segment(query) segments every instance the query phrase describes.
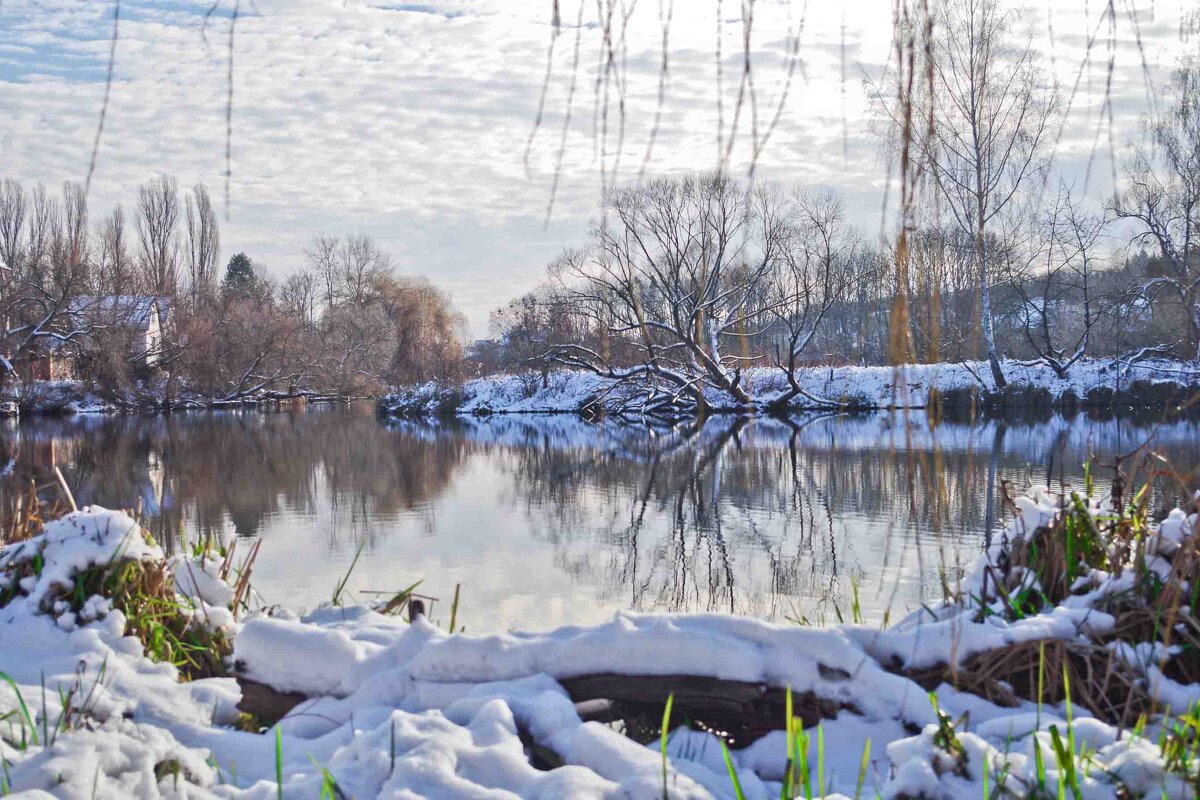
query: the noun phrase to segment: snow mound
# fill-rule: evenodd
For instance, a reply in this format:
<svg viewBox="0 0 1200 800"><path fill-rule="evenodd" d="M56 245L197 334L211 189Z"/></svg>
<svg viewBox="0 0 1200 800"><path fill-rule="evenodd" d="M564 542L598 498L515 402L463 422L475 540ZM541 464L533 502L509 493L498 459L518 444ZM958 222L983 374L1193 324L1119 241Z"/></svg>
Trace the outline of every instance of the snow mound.
<svg viewBox="0 0 1200 800"><path fill-rule="evenodd" d="M121 560L156 561L163 559L162 550L148 538L138 523L124 513L95 506L90 506L47 524L43 533L33 538L0 549L0 590L9 588L3 581L13 580L14 567L22 563L38 563L36 574L23 577L20 589L27 602L39 608L50 598L73 587L76 576L91 567Z"/></svg>

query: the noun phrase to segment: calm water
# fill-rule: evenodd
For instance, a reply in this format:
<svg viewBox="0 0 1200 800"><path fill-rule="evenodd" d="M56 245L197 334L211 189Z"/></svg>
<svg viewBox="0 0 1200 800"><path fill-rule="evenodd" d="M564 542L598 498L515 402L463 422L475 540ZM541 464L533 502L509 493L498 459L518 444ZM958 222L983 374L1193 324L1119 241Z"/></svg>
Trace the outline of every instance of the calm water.
<svg viewBox="0 0 1200 800"><path fill-rule="evenodd" d="M310 608L329 598L360 546L363 552L347 586L361 600L423 580L422 591L441 598L432 615L445 620L455 584L462 583L461 619L474 632L605 620L617 609L731 612L774 619L833 617L833 603L846 610L855 585L868 617L896 614L940 595L940 573L976 557L986 529L990 472L1023 487L1032 482L1082 484L1082 464L1090 450L1105 461L1150 439L1194 488L1200 473L1200 421L1158 423L1056 417L1034 422L929 425L924 416L801 417L791 421L714 419L703 425L654 430L614 423L591 424L572 417L497 417L461 421L383 423L365 407L274 413L247 412L29 420L0 428L0 497L7 506L19 485L48 481L55 463L62 468L80 503L140 508L163 542L206 535L263 543L253 580L264 602ZM1162 480L1160 503L1183 494L1180 482Z"/></svg>

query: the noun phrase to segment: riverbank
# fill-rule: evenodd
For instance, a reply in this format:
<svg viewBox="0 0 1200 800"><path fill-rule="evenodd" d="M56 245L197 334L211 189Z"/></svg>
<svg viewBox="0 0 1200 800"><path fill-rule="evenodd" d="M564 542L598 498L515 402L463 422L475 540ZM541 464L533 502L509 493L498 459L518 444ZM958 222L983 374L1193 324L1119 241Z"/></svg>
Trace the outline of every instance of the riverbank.
<svg viewBox="0 0 1200 800"><path fill-rule="evenodd" d="M978 797L999 789L1010 797L1192 798L1200 783L1200 629L1189 602L1200 574L1195 508L1150 523L1136 497L1065 498L1037 490L1012 499L1013 519L987 552L948 587L945 599L881 629L852 623L823 628L771 624L725 615L619 614L609 623L478 637L460 632L458 610L418 608L404 592L370 606L327 606L302 616L286 609L251 610L252 558L196 545L169 559L130 516L93 507L41 526L30 518L4 535L36 534L0 551L0 788L71 797L468 797L727 798L784 796L918 798Z"/></svg>
<svg viewBox="0 0 1200 800"><path fill-rule="evenodd" d="M142 387L119 393L101 392L80 381L40 381L23 384L0 397L0 418L11 418L20 416L137 413L208 409L251 408L279 408L318 404L337 403L370 398L354 398L302 390L290 393L263 391L231 398L221 398L190 391L175 391L169 395L160 387Z"/></svg>
<svg viewBox="0 0 1200 800"><path fill-rule="evenodd" d="M1178 405L1200 390L1200 363L1150 359L1133 364L1110 359L1089 359L1074 364L1064 379L1044 365L1026 366L1007 361L1004 367L1010 386L1000 393L985 391L976 376L987 375L986 363L911 365L900 367L814 367L801 369L796 379L804 392L787 403L787 410L926 408L1005 410L1018 408L1109 409L1163 408ZM379 401L380 412L386 416L477 415L504 413L636 413L639 389L615 385L610 379L579 371L559 371L547 375L499 375L476 379L454 387L427 384L395 391ZM755 402L751 407L739 406L730 396L712 390L705 394L710 408L715 413L748 413L779 410L777 400L789 391L785 376L779 370L756 368L745 371L745 382Z"/></svg>

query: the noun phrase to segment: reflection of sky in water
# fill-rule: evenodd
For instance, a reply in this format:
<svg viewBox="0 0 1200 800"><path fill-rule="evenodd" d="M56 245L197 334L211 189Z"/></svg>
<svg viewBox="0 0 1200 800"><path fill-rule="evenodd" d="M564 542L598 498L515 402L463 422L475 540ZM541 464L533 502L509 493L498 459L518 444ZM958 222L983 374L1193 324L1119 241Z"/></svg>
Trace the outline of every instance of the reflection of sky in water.
<svg viewBox="0 0 1200 800"><path fill-rule="evenodd" d="M773 618L834 618L833 602L847 614L854 585L869 619L899 613L940 595L941 574L975 558L984 531L989 470L1021 487L1052 475L1079 486L1089 448L1104 461L1134 448L1156 429L1143 423L1056 418L1034 423L943 424L931 430L922 415L909 421L887 415L742 421L718 417L703 425L653 431L611 423L595 426L569 416L382 424L365 408L302 413L218 414L33 420L0 429L0 461L8 465L0 495L8 495L31 475L45 481L53 464L62 465L80 501L117 506L141 505L150 526L164 541L205 533L263 543L253 582L267 602L307 608L328 599L362 543L363 554L347 585L361 599L424 579L422 590L448 601L457 582L463 585L461 620L474 631L599 621L618 609L720 611ZM1159 426L1156 446L1194 481L1200 458L1200 422L1189 420ZM435 607L434 617L448 618L446 602Z"/></svg>

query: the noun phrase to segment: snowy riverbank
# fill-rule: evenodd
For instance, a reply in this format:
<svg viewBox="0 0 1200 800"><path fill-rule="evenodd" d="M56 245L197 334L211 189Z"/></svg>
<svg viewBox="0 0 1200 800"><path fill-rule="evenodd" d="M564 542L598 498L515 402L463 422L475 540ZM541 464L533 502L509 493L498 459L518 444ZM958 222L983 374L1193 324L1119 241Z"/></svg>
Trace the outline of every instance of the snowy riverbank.
<svg viewBox="0 0 1200 800"><path fill-rule="evenodd" d="M38 381L20 385L4 394L0 400L0 418L17 416L134 413L182 410L237 408L265 408L308 403L346 402L352 399L306 391L290 394L268 391L262 391L234 398L219 398L192 391L173 391L169 397L162 386L140 387L119 393L101 392L80 381Z"/></svg>
<svg viewBox="0 0 1200 800"><path fill-rule="evenodd" d="M1003 366L1011 386L1003 397L981 393L984 403L1013 407L1025 406L1156 407L1182 402L1190 392L1200 391L1200 363L1148 359L1134 364L1107 359L1089 359L1073 365L1066 378L1060 378L1047 366L1024 366L1010 361ZM610 410L629 403L637 392L631 387L614 390L612 380L585 372L561 371L549 374L544 385L539 374L499 375L471 380L459 388L429 384L398 390L380 401L381 412L394 416L454 413L462 415L498 413L577 413L598 401ZM800 370L797 380L806 394L795 397L788 407L800 410L826 407L809 399L815 397L857 408L921 408L929 404L932 390L941 394L946 405L969 406L971 393L980 391L976 375L987 375L986 364L981 363L912 365L901 367L813 367ZM780 370L757 368L745 372L748 390L759 409L765 409L789 388ZM710 390L706 397L713 411L733 411L738 407L728 395Z"/></svg>
<svg viewBox="0 0 1200 800"><path fill-rule="evenodd" d="M722 685L737 696L732 723L778 720L774 732L734 742L729 761L747 798L777 797L789 764L781 692L789 686L805 731L793 731L793 776L805 765L813 797L974 798L1003 785L1008 797L1056 796L1059 784L1082 797L1194 797L1200 771L1196 757L1200 718L1180 717L1200 701L1191 608L1177 606L1172 643L1129 626L1145 609L1129 603L1153 577L1158 598L1178 588L1190 595L1197 576L1196 515L1178 511L1146 532L1096 501L1063 506L1063 499L1040 491L1015 499L1018 514L988 554L966 572L958 596L880 630L859 625L811 628L716 615L618 615L605 625L487 636L448 634L419 614L411 624L376 607L324 607L302 617L288 611L244 613L232 561L212 552L168 559L126 515L92 507L47 525L41 536L0 549L0 786L27 797L309 797L386 797L663 798L683 798L736 797L721 743L710 733L675 725L705 719L706 699L696 686ZM677 696L665 767L655 732L638 737L623 711L628 736L596 718L595 703L580 702L581 685L620 687L655 678ZM236 679L219 674L180 682L175 666L148 658L145 651L187 664L195 659L165 642L199 635L214 648L232 647L226 662L241 677L289 693L294 709L274 728L260 734ZM1098 656L1126 683L1125 710L1169 706L1175 716L1120 721L1071 659ZM1035 695L1013 672L1000 680L983 675L991 662L1041 652ZM145 614L153 594L174 598L183 626ZM1075 536L1078 561L1045 562L1052 541ZM1106 531L1104 541L1078 538L1081 527Z"/></svg>

